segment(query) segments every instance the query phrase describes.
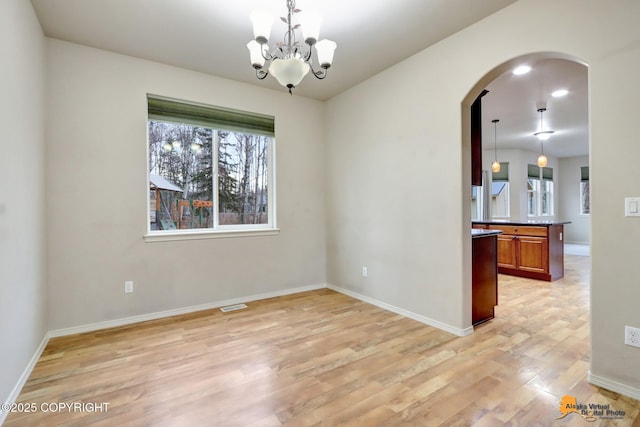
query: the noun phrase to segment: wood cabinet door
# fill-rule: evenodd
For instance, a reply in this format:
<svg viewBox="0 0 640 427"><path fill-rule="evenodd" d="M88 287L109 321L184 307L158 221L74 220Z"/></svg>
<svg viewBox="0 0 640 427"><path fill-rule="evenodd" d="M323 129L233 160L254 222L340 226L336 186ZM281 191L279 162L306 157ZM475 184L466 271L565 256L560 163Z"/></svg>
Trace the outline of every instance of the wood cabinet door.
<svg viewBox="0 0 640 427"><path fill-rule="evenodd" d="M498 235L497 240L498 254L498 258L497 262L499 267L510 268L517 269L516 246L517 241L515 237L510 235Z"/></svg>
<svg viewBox="0 0 640 427"><path fill-rule="evenodd" d="M498 303L497 280L497 268L496 261L497 251L496 236L486 236L488 237L472 238L472 324L475 325L494 318L494 308Z"/></svg>
<svg viewBox="0 0 640 427"><path fill-rule="evenodd" d="M548 273L548 238L537 237L519 236L517 245L518 267L521 270L535 272Z"/></svg>

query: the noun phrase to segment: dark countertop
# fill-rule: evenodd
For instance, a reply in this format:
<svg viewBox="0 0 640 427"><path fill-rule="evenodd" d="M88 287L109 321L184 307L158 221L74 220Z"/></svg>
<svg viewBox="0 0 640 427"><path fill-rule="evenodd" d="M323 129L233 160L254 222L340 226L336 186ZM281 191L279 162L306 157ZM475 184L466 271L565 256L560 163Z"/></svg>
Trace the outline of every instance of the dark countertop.
<svg viewBox="0 0 640 427"><path fill-rule="evenodd" d="M472 238L484 237L497 235L502 234L502 231L498 230L475 229L474 228L473 230L472 228L471 233Z"/></svg>
<svg viewBox="0 0 640 427"><path fill-rule="evenodd" d="M519 221L515 221L503 220L505 221L497 220L491 221L472 221L472 224L498 225L509 225L528 226L526 225L535 226L548 226L570 224L572 221L551 221L539 220Z"/></svg>

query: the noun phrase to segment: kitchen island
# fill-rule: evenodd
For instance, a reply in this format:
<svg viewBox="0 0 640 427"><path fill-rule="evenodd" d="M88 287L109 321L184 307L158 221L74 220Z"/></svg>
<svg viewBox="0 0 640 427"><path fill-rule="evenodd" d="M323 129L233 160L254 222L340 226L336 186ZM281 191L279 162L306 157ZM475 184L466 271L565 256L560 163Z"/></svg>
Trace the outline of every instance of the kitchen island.
<svg viewBox="0 0 640 427"><path fill-rule="evenodd" d="M497 247L497 236L502 232L497 230L477 229L472 229L472 324L476 326L489 320L494 318L494 309L498 302L498 286Z"/></svg>
<svg viewBox="0 0 640 427"><path fill-rule="evenodd" d="M554 281L564 276L564 254L563 233L564 225L571 222L543 221L529 221L525 222L503 221L474 221L472 225L473 229L488 230L499 230L503 232L497 239L498 251L498 273L549 281Z"/></svg>

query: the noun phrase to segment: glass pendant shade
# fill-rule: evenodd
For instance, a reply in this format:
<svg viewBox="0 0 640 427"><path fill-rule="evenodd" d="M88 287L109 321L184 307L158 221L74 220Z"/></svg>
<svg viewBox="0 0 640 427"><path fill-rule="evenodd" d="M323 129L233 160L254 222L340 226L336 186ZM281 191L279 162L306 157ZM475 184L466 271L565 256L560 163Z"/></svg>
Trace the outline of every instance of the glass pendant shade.
<svg viewBox="0 0 640 427"><path fill-rule="evenodd" d="M273 22L273 17L266 12L262 10L257 9L252 12L250 16L253 26L254 38L258 43L263 44L267 43L270 37L271 29Z"/></svg>
<svg viewBox="0 0 640 427"><path fill-rule="evenodd" d="M318 60L322 68L329 68L333 61L334 52L338 44L330 40L324 39L315 44Z"/></svg>
<svg viewBox="0 0 640 427"><path fill-rule="evenodd" d="M500 172L500 163L498 161L494 161L491 166L492 172L495 173Z"/></svg>
<svg viewBox="0 0 640 427"><path fill-rule="evenodd" d="M548 162L547 161L547 157L543 154L542 154L538 157L537 164L540 167L546 167Z"/></svg>
<svg viewBox="0 0 640 427"><path fill-rule="evenodd" d="M313 13L305 12L301 18L301 25L303 37L306 43L313 45L318 41L320 28L322 21L322 17L318 15Z"/></svg>
<svg viewBox="0 0 640 427"><path fill-rule="evenodd" d="M310 70L310 66L302 60L298 58L290 58L288 59L274 59L269 68L269 73L276 78L277 81L283 86L290 88L298 85Z"/></svg>
<svg viewBox="0 0 640 427"><path fill-rule="evenodd" d="M265 63L265 59L261 52L264 46L260 44L254 40L253 40L246 44L249 50L251 63L254 68L259 68L263 67Z"/></svg>

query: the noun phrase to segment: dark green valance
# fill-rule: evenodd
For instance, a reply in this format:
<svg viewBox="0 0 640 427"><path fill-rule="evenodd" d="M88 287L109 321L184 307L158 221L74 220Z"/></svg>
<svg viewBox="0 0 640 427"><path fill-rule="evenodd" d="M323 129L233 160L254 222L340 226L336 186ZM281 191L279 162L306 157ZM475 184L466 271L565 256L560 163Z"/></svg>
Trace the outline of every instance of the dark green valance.
<svg viewBox="0 0 640 427"><path fill-rule="evenodd" d="M581 171L581 182L589 182L589 166L583 166L585 167L580 167Z"/></svg>
<svg viewBox="0 0 640 427"><path fill-rule="evenodd" d="M541 177L540 169L542 169L542 179L552 181L553 179L553 168L547 167L541 168L536 165L528 164L528 178L533 179L540 179Z"/></svg>
<svg viewBox="0 0 640 427"><path fill-rule="evenodd" d="M274 129L274 117L260 114L182 101L151 95L147 95L148 105L148 119L153 120L177 123L185 123L197 126L270 136L275 136Z"/></svg>
<svg viewBox="0 0 640 427"><path fill-rule="evenodd" d="M509 163L507 162L500 162L500 171L496 173L492 171L492 182L508 182L509 180Z"/></svg>

